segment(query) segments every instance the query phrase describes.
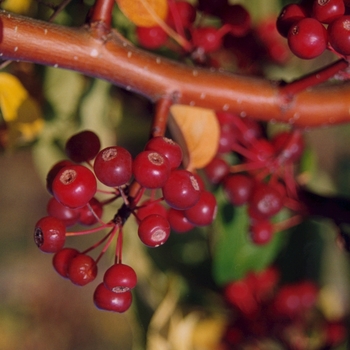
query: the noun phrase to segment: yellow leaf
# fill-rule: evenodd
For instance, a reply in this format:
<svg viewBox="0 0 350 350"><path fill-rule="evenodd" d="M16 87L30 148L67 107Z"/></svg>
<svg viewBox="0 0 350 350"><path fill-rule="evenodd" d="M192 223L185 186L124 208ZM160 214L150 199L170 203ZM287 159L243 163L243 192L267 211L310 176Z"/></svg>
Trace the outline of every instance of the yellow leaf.
<svg viewBox="0 0 350 350"><path fill-rule="evenodd" d="M44 120L43 120L40 108L36 100L31 97L27 97L18 108L16 118L12 121L7 123L7 138L5 144L6 149L10 150L20 145L21 144L25 144L34 140L42 130L44 125Z"/></svg>
<svg viewBox="0 0 350 350"><path fill-rule="evenodd" d="M137 26L144 27L150 27L158 25L162 21L166 19L168 11L168 4L167 0L116 0L117 3L120 9L127 18Z"/></svg>
<svg viewBox="0 0 350 350"><path fill-rule="evenodd" d="M18 110L22 104L27 98L28 94L20 81L14 76L8 73L0 73L0 106L4 120L7 122L13 121L17 118Z"/></svg>
<svg viewBox="0 0 350 350"><path fill-rule="evenodd" d="M12 12L19 14L23 14L23 15L28 13L30 9L32 4L32 0L5 0L1 5L4 10Z"/></svg>
<svg viewBox="0 0 350 350"><path fill-rule="evenodd" d="M217 152L220 134L219 124L217 120L215 112L213 110L183 105L173 105L170 109L171 119L170 117L169 125L173 135L176 140L182 147L184 151L184 160L185 166L189 169L199 169L205 167L213 158Z"/></svg>

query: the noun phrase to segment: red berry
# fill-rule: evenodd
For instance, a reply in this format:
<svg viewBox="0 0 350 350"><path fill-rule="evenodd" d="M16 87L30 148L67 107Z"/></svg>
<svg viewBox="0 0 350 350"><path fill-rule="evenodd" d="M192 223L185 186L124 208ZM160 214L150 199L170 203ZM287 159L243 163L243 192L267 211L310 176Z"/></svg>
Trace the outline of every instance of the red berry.
<svg viewBox="0 0 350 350"><path fill-rule="evenodd" d="M76 285L83 286L91 282L96 278L97 272L97 266L94 260L88 255L80 253L73 257L70 261L68 268L68 276L71 281Z"/></svg>
<svg viewBox="0 0 350 350"><path fill-rule="evenodd" d="M150 247L157 247L165 243L169 237L171 228L168 221L165 217L156 214L152 214L143 219L139 224L138 233L140 240L146 245Z"/></svg>
<svg viewBox="0 0 350 350"><path fill-rule="evenodd" d="M94 170L95 174L99 181L100 181L107 186L114 187L122 186L127 183L130 179L132 175L132 156L125 148L117 146L112 146L104 149L99 152L96 157L94 164Z"/></svg>
<svg viewBox="0 0 350 350"><path fill-rule="evenodd" d="M312 13L312 17L323 23L324 23L328 24L332 22L337 18L342 16L345 12L345 8L344 1L342 0L314 0L313 4Z"/></svg>
<svg viewBox="0 0 350 350"><path fill-rule="evenodd" d="M102 283L96 287L93 297L94 303L97 308L104 310L122 313L128 310L132 303L132 292L128 291L121 293L115 293L110 290Z"/></svg>
<svg viewBox="0 0 350 350"><path fill-rule="evenodd" d="M171 229L178 233L184 233L189 231L194 228L193 224L189 222L185 215L185 211L172 208L169 208L167 217L171 227Z"/></svg>
<svg viewBox="0 0 350 350"><path fill-rule="evenodd" d="M53 197L51 197L47 205L47 212L49 216L52 216L63 221L66 226L71 226L77 223L79 219L80 215L80 210L78 209L70 208L65 206L59 202Z"/></svg>
<svg viewBox="0 0 350 350"><path fill-rule="evenodd" d="M206 226L211 224L215 218L217 210L217 204L215 196L211 192L207 191L202 191L199 199L195 205L185 211L185 215L189 222L196 226Z"/></svg>
<svg viewBox="0 0 350 350"><path fill-rule="evenodd" d="M283 132L279 133L272 138L271 142L275 149L281 162L289 161L293 163L299 161L303 153L304 149L304 141L301 132L296 131L294 132Z"/></svg>
<svg viewBox="0 0 350 350"><path fill-rule="evenodd" d="M79 251L73 248L63 248L56 253L53 258L53 266L56 271L64 278L68 278L68 267L71 261L75 256L79 254Z"/></svg>
<svg viewBox="0 0 350 350"><path fill-rule="evenodd" d="M51 216L47 216L42 218L36 223L34 233L34 240L39 249L44 252L49 253L55 253L62 249L65 243L66 226L63 221Z"/></svg>
<svg viewBox="0 0 350 350"><path fill-rule="evenodd" d="M71 161L67 160L62 160L53 165L49 171L46 178L46 187L48 191L51 195L53 195L52 186L53 181L57 174L63 167L73 165L73 164Z"/></svg>
<svg viewBox="0 0 350 350"><path fill-rule="evenodd" d="M144 202L143 202L137 210L137 221L139 222L149 215L153 214L157 214L163 216L163 217L167 217L167 212L166 208L158 201L148 200Z"/></svg>
<svg viewBox="0 0 350 350"><path fill-rule="evenodd" d="M170 1L169 4L169 14L167 20L168 25L174 28L178 28L180 26L184 28L188 27L195 21L196 17L196 10L193 5L186 1L178 1L174 2Z"/></svg>
<svg viewBox="0 0 350 350"><path fill-rule="evenodd" d="M215 185L220 183L228 174L230 170L230 167L228 163L223 159L218 157L214 157L211 162L203 169L206 176L210 182L210 183L215 184Z"/></svg>
<svg viewBox="0 0 350 350"><path fill-rule="evenodd" d="M65 150L68 157L75 162L78 163L91 160L96 156L100 149L100 141L98 136L94 132L86 130L76 134L69 138L66 144Z"/></svg>
<svg viewBox="0 0 350 350"><path fill-rule="evenodd" d="M254 190L249 202L251 210L255 218L268 218L278 213L281 209L283 205L283 199L281 194L278 190L271 186L266 184L260 184L255 186Z"/></svg>
<svg viewBox="0 0 350 350"><path fill-rule="evenodd" d="M197 49L201 50L205 53L210 53L216 51L221 48L222 44L222 36L217 28L207 26L209 27L198 27L192 30L192 43Z"/></svg>
<svg viewBox="0 0 350 350"><path fill-rule="evenodd" d="M176 209L183 210L188 209L194 205L199 199L200 195L200 188L198 182L195 177L192 173L186 170L173 170L170 174L168 179L162 189L164 199L168 205Z"/></svg>
<svg viewBox="0 0 350 350"><path fill-rule="evenodd" d="M268 220L258 220L260 221L255 221L250 227L250 235L251 239L255 244L259 245L263 245L268 243L271 241L273 234L273 227L272 223Z"/></svg>
<svg viewBox="0 0 350 350"><path fill-rule="evenodd" d="M275 155L275 150L271 143L267 140L263 138L259 139L257 139L252 143L252 147L249 149L251 152L255 157L255 159L250 159L247 161L252 161L265 162L270 159Z"/></svg>
<svg viewBox="0 0 350 350"><path fill-rule="evenodd" d="M346 15L336 19L327 28L330 46L331 45L335 51L341 55L346 55L344 56L350 55L350 16Z"/></svg>
<svg viewBox="0 0 350 350"><path fill-rule="evenodd" d="M233 124L220 124L220 132L219 143L217 153L222 154L226 153L231 152L233 145L237 143L237 137L238 139L237 130Z"/></svg>
<svg viewBox="0 0 350 350"><path fill-rule="evenodd" d="M98 221L102 216L103 212L103 208L102 203L98 201L94 196L89 202L88 205L83 206L85 207L80 208L80 212L79 223L83 225L90 226L98 222Z"/></svg>
<svg viewBox="0 0 350 350"><path fill-rule="evenodd" d="M147 49L148 49L152 50L157 49L162 46L167 42L168 38L168 34L159 26L154 26L152 27L137 27L136 30L136 34L139 44L140 45Z"/></svg>
<svg viewBox="0 0 350 350"><path fill-rule="evenodd" d="M170 173L170 163L166 157L156 152L152 151L143 151L136 156L133 163L133 173L136 180L140 185L146 188L153 189L160 188L164 185L168 178Z"/></svg>
<svg viewBox="0 0 350 350"><path fill-rule="evenodd" d="M96 193L97 185L96 179L93 173L87 168L81 165L74 165L70 166L67 166L61 169L57 174L52 185L54 196L59 202L68 207L73 208L78 208L86 205L95 194Z"/></svg>
<svg viewBox="0 0 350 350"><path fill-rule="evenodd" d="M305 10L301 5L297 4L289 4L284 7L283 8L280 14L277 19L276 26L278 31L282 36L287 38L290 27L296 23L300 20L308 16Z"/></svg>
<svg viewBox="0 0 350 350"><path fill-rule="evenodd" d="M176 143L172 140L168 138L159 136L160 137L154 137L147 142L145 146L145 150L149 151L153 151L158 153L166 157L170 164L171 169L175 169L175 168L179 167L182 161L182 156L183 156L181 147Z"/></svg>
<svg viewBox="0 0 350 350"><path fill-rule="evenodd" d="M130 266L123 264L119 263L113 265L109 268L105 272L103 281L105 286L110 290L116 293L120 293L132 289L136 286L137 282L137 277L135 271Z"/></svg>
<svg viewBox="0 0 350 350"><path fill-rule="evenodd" d="M231 28L231 34L238 37L245 36L251 28L251 18L249 12L242 5L238 4L234 4L232 5L224 6L220 12L220 18L224 24L229 24Z"/></svg>
<svg viewBox="0 0 350 350"><path fill-rule="evenodd" d="M323 53L327 47L328 40L327 33L326 29L320 22L313 18L304 18L297 22L296 24L292 25L288 33L288 44L293 54L300 58L305 59L311 59L317 57Z"/></svg>
<svg viewBox="0 0 350 350"><path fill-rule="evenodd" d="M224 295L227 301L239 309L245 314L248 315L252 314L257 311L258 306L251 289L249 285L244 280L235 281L231 282L225 287L224 291Z"/></svg>
<svg viewBox="0 0 350 350"><path fill-rule="evenodd" d="M253 188L254 182L252 178L247 175L241 174L233 174L226 177L223 181L223 189L226 196L230 203L235 206L239 206L247 203L251 196Z"/></svg>

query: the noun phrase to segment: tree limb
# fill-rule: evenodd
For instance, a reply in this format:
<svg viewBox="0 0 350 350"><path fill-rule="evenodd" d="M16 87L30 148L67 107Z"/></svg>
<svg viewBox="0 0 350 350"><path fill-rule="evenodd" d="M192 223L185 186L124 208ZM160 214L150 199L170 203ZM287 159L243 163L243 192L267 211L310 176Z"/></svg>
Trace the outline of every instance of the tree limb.
<svg viewBox="0 0 350 350"><path fill-rule="evenodd" d="M114 84L143 95L155 102L163 98L171 99L175 103L192 105L219 110L229 111L260 120L286 122L303 127L350 122L350 83L343 83L313 87L296 94L291 100L285 101L277 84L262 78L236 75L215 70L190 67L144 51L135 47L114 30L106 33L100 22L95 22L90 25L79 28L70 28L0 11L0 55L4 59L25 61L77 71L89 76L107 80Z"/></svg>

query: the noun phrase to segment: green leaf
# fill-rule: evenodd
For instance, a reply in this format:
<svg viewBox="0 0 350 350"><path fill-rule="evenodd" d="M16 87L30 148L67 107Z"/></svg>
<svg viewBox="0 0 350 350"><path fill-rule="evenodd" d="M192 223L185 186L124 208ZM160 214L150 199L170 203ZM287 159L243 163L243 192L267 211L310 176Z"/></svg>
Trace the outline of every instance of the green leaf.
<svg viewBox="0 0 350 350"><path fill-rule="evenodd" d="M231 281L242 279L249 271L260 271L264 269L273 261L280 249L283 242L284 233L276 233L269 244L262 246L257 246L250 241L248 236L249 220L246 207L234 207L222 198L218 198L219 205L215 231L215 241L213 255L213 275L214 279L218 285L223 285Z"/></svg>

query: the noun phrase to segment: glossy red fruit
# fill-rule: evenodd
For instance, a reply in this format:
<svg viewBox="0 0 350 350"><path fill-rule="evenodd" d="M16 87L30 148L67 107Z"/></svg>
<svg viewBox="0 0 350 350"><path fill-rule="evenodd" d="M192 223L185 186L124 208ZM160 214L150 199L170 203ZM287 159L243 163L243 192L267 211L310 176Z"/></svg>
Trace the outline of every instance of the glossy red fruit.
<svg viewBox="0 0 350 350"><path fill-rule="evenodd" d="M301 5L297 4L289 4L284 7L278 17L276 22L276 26L278 31L283 37L287 38L290 27L296 23L300 20L307 17L307 14L305 10Z"/></svg>
<svg viewBox="0 0 350 350"><path fill-rule="evenodd" d="M253 180L250 176L242 174L232 174L223 179L223 188L225 196L232 205L237 206L243 205L247 203L251 196L254 184Z"/></svg>
<svg viewBox="0 0 350 350"><path fill-rule="evenodd" d="M52 261L54 269L56 270L58 274L65 278L68 278L68 267L71 261L75 256L79 254L79 251L73 248L64 248L55 253L55 254Z"/></svg>
<svg viewBox="0 0 350 350"><path fill-rule="evenodd" d="M73 257L70 261L68 268L68 276L72 283L77 284L75 285L83 286L91 282L96 278L97 274L97 266L93 258L88 255L80 253Z"/></svg>
<svg viewBox="0 0 350 350"><path fill-rule="evenodd" d="M113 265L109 268L105 272L103 280L104 284L107 288L113 292L118 293L124 292L132 289L136 286L137 282L137 276L133 268L128 265L118 263Z"/></svg>
<svg viewBox="0 0 350 350"><path fill-rule="evenodd" d="M215 185L218 184L229 174L230 168L229 164L224 159L219 157L214 157L211 162L203 169L206 176L210 182L211 183Z"/></svg>
<svg viewBox="0 0 350 350"><path fill-rule="evenodd" d="M196 226L206 226L211 224L214 220L216 216L217 210L217 204L215 196L211 192L207 191L202 191L199 199L195 205L185 211L185 215L189 222Z"/></svg>
<svg viewBox="0 0 350 350"><path fill-rule="evenodd" d="M219 143L217 153L220 154L224 154L232 151L232 149L233 145L237 143L238 138L237 131L236 127L232 124L220 124L220 130Z"/></svg>
<svg viewBox="0 0 350 350"><path fill-rule="evenodd" d="M338 53L345 56L350 55L350 15L345 15L335 20L328 26L327 30L328 32L329 42L333 49Z"/></svg>
<svg viewBox="0 0 350 350"><path fill-rule="evenodd" d="M53 181L57 174L63 167L72 165L75 163L73 163L69 160L62 160L53 165L49 171L46 178L46 187L48 191L51 195L53 195L52 186Z"/></svg>
<svg viewBox="0 0 350 350"><path fill-rule="evenodd" d="M225 6L221 9L220 14L221 21L225 24L229 24L231 29L230 33L235 36L241 37L247 34L251 28L251 18L249 13L246 8L239 4L233 4L231 5Z"/></svg>
<svg viewBox="0 0 350 350"><path fill-rule="evenodd" d="M76 134L69 138L66 143L65 150L68 157L75 162L78 163L91 160L95 158L100 149L101 144L98 136L94 132L89 130L85 130Z"/></svg>
<svg viewBox="0 0 350 350"><path fill-rule="evenodd" d="M282 209L283 203L283 199L281 194L278 190L271 186L263 183L255 186L251 197L249 201L250 209L255 218L268 218L278 213Z"/></svg>
<svg viewBox="0 0 350 350"><path fill-rule="evenodd" d="M149 247L157 247L165 243L169 237L171 228L168 220L164 217L156 214L152 214L143 219L140 223L138 229L138 234L140 239L143 243Z"/></svg>
<svg viewBox="0 0 350 350"><path fill-rule="evenodd" d="M345 8L344 1L342 0L314 0L313 4L312 13L312 17L313 17L319 21L326 24L330 24L332 22L337 18L341 17L345 12Z"/></svg>
<svg viewBox="0 0 350 350"><path fill-rule="evenodd" d="M305 147L303 138L301 132L297 131L293 132L289 132L285 131L286 132L281 132L276 135L272 138L271 142L278 156L281 163L287 162L291 162L291 163L299 161L303 153Z"/></svg>
<svg viewBox="0 0 350 350"><path fill-rule="evenodd" d="M224 289L224 295L227 301L231 304L239 309L243 314L250 315L256 312L258 308L258 305L254 297L253 292L247 282L243 280L235 281L229 283Z"/></svg>
<svg viewBox="0 0 350 350"><path fill-rule="evenodd" d="M102 149L97 155L94 164L94 171L97 178L101 182L107 186L112 187L116 187L121 186L127 183L130 179L132 175L132 157L129 151L122 147L118 146L112 146Z"/></svg>
<svg viewBox="0 0 350 350"><path fill-rule="evenodd" d="M184 233L189 231L194 228L194 225L188 221L183 210L178 210L173 208L169 208L167 217L170 224L172 230L178 233Z"/></svg>
<svg viewBox="0 0 350 350"><path fill-rule="evenodd" d="M143 220L143 219L149 215L153 214L157 214L163 216L163 217L167 217L167 211L165 207L158 201L151 200L147 200L140 204L140 205L136 213L137 215L137 219L138 223Z"/></svg>
<svg viewBox="0 0 350 350"><path fill-rule="evenodd" d="M136 35L139 45L140 45L147 49L154 50L159 48L165 44L167 42L168 38L168 34L159 26L154 26L150 27L137 27L136 30Z"/></svg>
<svg viewBox="0 0 350 350"><path fill-rule="evenodd" d="M204 27L197 27L192 30L192 43L195 48L204 52L205 53L209 53L214 52L222 47L222 36L218 29L210 26Z"/></svg>
<svg viewBox="0 0 350 350"><path fill-rule="evenodd" d="M166 22L170 26L176 29L180 27L185 28L190 27L196 18L196 10L193 5L186 1L178 1L174 2L172 0L169 4L169 14Z"/></svg>
<svg viewBox="0 0 350 350"><path fill-rule="evenodd" d="M252 147L248 150L254 155L253 159L248 159L248 161L265 162L272 158L275 154L275 150L273 146L267 139L261 138L262 139L257 139L252 143Z"/></svg>
<svg viewBox="0 0 350 350"><path fill-rule="evenodd" d="M53 197L51 197L47 205L47 212L49 216L52 216L63 221L66 226L67 227L71 226L75 224L79 221L80 214L80 210L67 207L63 205L59 202Z"/></svg>
<svg viewBox="0 0 350 350"><path fill-rule="evenodd" d="M61 169L57 174L52 184L52 188L54 196L61 204L71 208L77 208L82 207L88 203L95 194L97 189L97 184L95 176L89 169L81 165L74 165L70 166L67 166Z"/></svg>
<svg viewBox="0 0 350 350"><path fill-rule="evenodd" d="M253 243L257 244L258 245L264 245L270 242L273 236L273 227L272 223L268 220L261 220L257 221L253 221L255 222L250 226L250 237Z"/></svg>
<svg viewBox="0 0 350 350"><path fill-rule="evenodd" d="M168 179L162 189L164 199L168 205L176 209L183 210L188 209L194 205L199 199L200 195L200 187L194 175L190 172L186 170L173 170L170 174Z"/></svg>
<svg viewBox="0 0 350 350"><path fill-rule="evenodd" d="M149 189L154 189L161 188L165 183L167 181L170 174L170 163L166 157L156 152L152 151L141 151L135 158L133 164L133 174L137 182L142 186Z"/></svg>
<svg viewBox="0 0 350 350"><path fill-rule="evenodd" d="M94 303L96 307L103 310L115 312L122 313L128 310L132 303L132 292L128 291L121 293L115 293L105 287L104 283L100 283L96 288L93 297Z"/></svg>
<svg viewBox="0 0 350 350"><path fill-rule="evenodd" d="M34 231L34 240L39 249L44 252L49 253L55 253L62 249L65 243L66 226L63 221L51 216L47 216L42 218L36 223Z"/></svg>
<svg viewBox="0 0 350 350"><path fill-rule="evenodd" d="M147 142L145 146L145 150L149 151L153 151L158 153L166 157L170 164L170 168L173 169L179 167L182 161L183 154L180 146L172 140L168 138L159 136L160 137L153 137Z"/></svg>
<svg viewBox="0 0 350 350"><path fill-rule="evenodd" d="M292 25L288 33L288 44L293 54L300 58L305 59L311 59L315 58L319 56L324 52L327 47L328 41L327 31L323 25L317 20L313 18L305 18Z"/></svg>
<svg viewBox="0 0 350 350"><path fill-rule="evenodd" d="M80 213L79 219L79 223L83 225L89 226L93 225L98 222L98 218L99 219L102 217L103 211L103 206L101 202L99 201L94 197L89 201L89 203L83 207L79 209Z"/></svg>

